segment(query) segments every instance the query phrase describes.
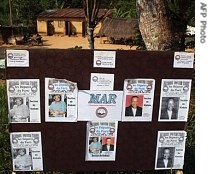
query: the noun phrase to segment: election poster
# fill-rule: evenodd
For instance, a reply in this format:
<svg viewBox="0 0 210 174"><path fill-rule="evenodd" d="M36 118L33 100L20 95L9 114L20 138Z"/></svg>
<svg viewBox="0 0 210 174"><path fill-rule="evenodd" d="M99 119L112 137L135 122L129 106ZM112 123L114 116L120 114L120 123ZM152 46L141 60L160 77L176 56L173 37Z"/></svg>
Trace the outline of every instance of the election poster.
<svg viewBox="0 0 210 174"><path fill-rule="evenodd" d="M123 91L101 91L83 90L79 90L78 95L78 121L121 121L121 115L122 103Z"/></svg>
<svg viewBox="0 0 210 174"><path fill-rule="evenodd" d="M188 114L189 108L190 97L191 87L191 79L162 79L161 88L160 102L159 113L158 121L187 121Z"/></svg>
<svg viewBox="0 0 210 174"><path fill-rule="evenodd" d="M43 171L43 164L42 149L41 132L11 132L10 134L10 138L12 157L12 161L13 171Z"/></svg>
<svg viewBox="0 0 210 174"><path fill-rule="evenodd" d="M184 161L185 148L186 136L186 131L158 131L157 142L156 153L155 168L156 170L171 169L183 169Z"/></svg>
<svg viewBox="0 0 210 174"><path fill-rule="evenodd" d="M65 79L47 78L45 78L45 121L48 122L76 122L77 120L77 102L78 92L77 83L69 81Z"/></svg>
<svg viewBox="0 0 210 174"><path fill-rule="evenodd" d="M122 121L148 121L146 122L152 121L153 103L154 98L155 80L153 79L125 79L124 82L124 93L123 100L122 117Z"/></svg>
<svg viewBox="0 0 210 174"><path fill-rule="evenodd" d="M41 123L40 112L40 86L39 79L8 79L7 81L6 79L7 85L8 106L8 107L9 113L8 111L9 122L12 123Z"/></svg>
<svg viewBox="0 0 210 174"><path fill-rule="evenodd" d="M87 128L86 145L86 149L85 160L88 161L115 161L116 152L117 136L118 122L116 121L114 122L87 122Z"/></svg>

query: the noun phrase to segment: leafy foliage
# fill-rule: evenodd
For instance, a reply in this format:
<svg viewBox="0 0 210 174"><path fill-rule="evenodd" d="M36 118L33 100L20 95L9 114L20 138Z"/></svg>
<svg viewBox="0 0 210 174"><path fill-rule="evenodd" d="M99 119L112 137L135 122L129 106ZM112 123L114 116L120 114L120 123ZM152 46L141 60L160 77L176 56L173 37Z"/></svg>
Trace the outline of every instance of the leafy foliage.
<svg viewBox="0 0 210 174"><path fill-rule="evenodd" d="M136 0L129 0L131 1L123 0L115 0L117 1L113 1L111 5L114 10L114 17L127 18L136 18L137 13L136 10Z"/></svg>
<svg viewBox="0 0 210 174"><path fill-rule="evenodd" d="M195 26L195 0L166 0L167 6L169 9L171 13L171 15L182 21L191 26Z"/></svg>
<svg viewBox="0 0 210 174"><path fill-rule="evenodd" d="M7 102L6 89L5 84L0 84L0 121L0 173L7 173L11 172L11 155L9 138L8 123L8 118L7 114L8 114L7 106Z"/></svg>
<svg viewBox="0 0 210 174"><path fill-rule="evenodd" d="M53 1L45 0L32 0L34 1L28 0L11 0L11 4L12 16L13 25L18 25L22 24L28 26L28 25L32 26L36 26L36 19L37 15L43 11L51 9L64 8L69 8L67 7L74 8L82 8L83 6L82 1L80 0L51 0ZM7 0L1 0L0 7L0 25L10 25L9 10L9 1Z"/></svg>

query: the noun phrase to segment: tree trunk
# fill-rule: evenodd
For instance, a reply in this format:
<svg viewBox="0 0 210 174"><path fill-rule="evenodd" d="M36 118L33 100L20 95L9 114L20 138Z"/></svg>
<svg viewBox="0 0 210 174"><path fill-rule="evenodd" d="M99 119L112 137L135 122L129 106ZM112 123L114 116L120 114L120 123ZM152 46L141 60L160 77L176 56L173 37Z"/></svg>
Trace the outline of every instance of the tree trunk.
<svg viewBox="0 0 210 174"><path fill-rule="evenodd" d="M143 39L147 48L147 50L184 50L185 33L187 24L182 22L179 21L181 20L176 20L172 19L167 10L167 7L163 0L137 0L137 9L139 16L139 28Z"/></svg>
<svg viewBox="0 0 210 174"><path fill-rule="evenodd" d="M93 37L94 33L94 28L92 28L87 26L87 36L88 42L89 46L88 44L89 49L94 49L94 35Z"/></svg>
<svg viewBox="0 0 210 174"><path fill-rule="evenodd" d="M83 0L83 5L85 13L85 16L87 24L87 36L89 47L90 49L94 49L94 38L93 33L94 35L94 30L99 21L103 18L101 16L100 20L98 17L98 13L100 8L101 0Z"/></svg>

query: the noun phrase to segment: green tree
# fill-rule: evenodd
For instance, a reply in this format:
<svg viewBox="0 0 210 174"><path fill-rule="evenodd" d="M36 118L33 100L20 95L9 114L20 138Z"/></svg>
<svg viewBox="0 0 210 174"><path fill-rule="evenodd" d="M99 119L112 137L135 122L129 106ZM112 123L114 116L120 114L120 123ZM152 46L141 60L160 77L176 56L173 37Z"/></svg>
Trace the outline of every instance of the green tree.
<svg viewBox="0 0 210 174"><path fill-rule="evenodd" d="M110 6L114 9L114 15L115 17L130 18L136 18L137 16L136 7L136 3L135 1L137 0L129 0L131 1L123 0L118 0L111 2Z"/></svg>
<svg viewBox="0 0 210 174"><path fill-rule="evenodd" d="M12 2L11 0L12 16L13 24L15 25L24 24L22 25L32 26L36 27L36 18L37 14L41 12L43 10L40 3L40 0L32 0L34 1L26 0L13 0Z"/></svg>
<svg viewBox="0 0 210 174"><path fill-rule="evenodd" d="M9 17L9 5L8 0L1 0L0 7L0 25L9 25L10 24Z"/></svg>

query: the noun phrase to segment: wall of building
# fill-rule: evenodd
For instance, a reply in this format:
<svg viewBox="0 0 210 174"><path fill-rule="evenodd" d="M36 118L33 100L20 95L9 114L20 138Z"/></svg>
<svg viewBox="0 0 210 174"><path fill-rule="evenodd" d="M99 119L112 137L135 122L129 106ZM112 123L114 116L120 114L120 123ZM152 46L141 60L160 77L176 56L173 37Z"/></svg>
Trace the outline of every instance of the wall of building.
<svg viewBox="0 0 210 174"><path fill-rule="evenodd" d="M82 35L83 30L82 26L83 26L84 19L82 18L61 18L63 19L57 18L39 18L37 21L37 30L40 35L47 35L47 21L53 21L54 31L54 35L65 35L66 33L66 27L65 22L68 21L72 24L70 24L71 29L70 29L72 34L81 35ZM99 31L101 27L101 23L99 23L96 27L94 33L95 34L97 34Z"/></svg>
<svg viewBox="0 0 210 174"><path fill-rule="evenodd" d="M55 35L65 35L65 21L61 20L54 20L53 24L54 23L55 32Z"/></svg>
<svg viewBox="0 0 210 174"><path fill-rule="evenodd" d="M47 24L46 20L42 19L38 19L40 20L37 20L37 32L42 35L47 35Z"/></svg>
<svg viewBox="0 0 210 174"><path fill-rule="evenodd" d="M74 33L81 35L82 33L82 24L84 20L85 19L77 18L73 18L75 19L70 19L71 22L72 32L76 32Z"/></svg>

